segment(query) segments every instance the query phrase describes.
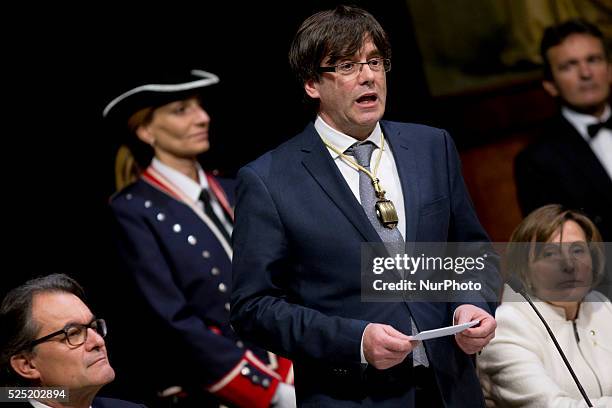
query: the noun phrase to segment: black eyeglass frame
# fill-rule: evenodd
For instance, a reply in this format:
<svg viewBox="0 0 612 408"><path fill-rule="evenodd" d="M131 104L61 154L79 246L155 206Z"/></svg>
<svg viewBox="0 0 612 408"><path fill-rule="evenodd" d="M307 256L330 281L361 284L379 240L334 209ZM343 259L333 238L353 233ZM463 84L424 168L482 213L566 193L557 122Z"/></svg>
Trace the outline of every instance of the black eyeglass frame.
<svg viewBox="0 0 612 408"><path fill-rule="evenodd" d="M378 57L376 58L372 58L364 62L349 61L341 63L336 65L330 66L321 66L316 70L320 73L329 72L336 72L342 75L349 75L353 73L344 74L338 71L338 68L344 65L349 64L360 65L362 66L367 64L370 68L372 70L376 72L380 72L373 69L370 65L372 61L382 61L382 71L389 72L391 68L391 59L387 58ZM359 71L355 71L357 72L361 71L361 68Z"/></svg>
<svg viewBox="0 0 612 408"><path fill-rule="evenodd" d="M73 347L77 347L83 344L87 341L87 329L91 328L93 330L97 332L100 336L104 338L107 333L107 328L105 320L100 318L95 318L88 324L73 324L75 323L68 324L61 329L57 331L44 336L38 339L32 341L28 344L26 348L30 349L39 344L47 341L56 336L60 334L64 334L66 342ZM85 333L83 342L78 344L73 344L70 342L68 333L70 329L75 327L85 329Z"/></svg>

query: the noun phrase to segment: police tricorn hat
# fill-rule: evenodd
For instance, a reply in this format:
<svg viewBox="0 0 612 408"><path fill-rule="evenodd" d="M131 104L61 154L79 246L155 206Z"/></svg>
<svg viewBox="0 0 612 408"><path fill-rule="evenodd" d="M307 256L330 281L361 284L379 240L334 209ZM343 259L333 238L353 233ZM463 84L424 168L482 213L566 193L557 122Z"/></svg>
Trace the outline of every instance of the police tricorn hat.
<svg viewBox="0 0 612 408"><path fill-rule="evenodd" d="M158 107L174 101L181 100L199 92L203 88L210 86L219 82L218 76L209 72L196 69L190 71L181 73L165 73L152 80L142 79L137 83L138 85L127 90L122 93L109 102L103 110L103 117L106 119L125 121L133 114L141 109L148 107Z"/></svg>

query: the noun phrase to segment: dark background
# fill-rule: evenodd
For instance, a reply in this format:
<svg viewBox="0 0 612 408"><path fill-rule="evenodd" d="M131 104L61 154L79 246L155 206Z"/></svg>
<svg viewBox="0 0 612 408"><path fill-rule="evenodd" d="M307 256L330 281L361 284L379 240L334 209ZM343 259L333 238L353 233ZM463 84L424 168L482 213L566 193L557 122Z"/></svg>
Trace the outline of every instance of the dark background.
<svg viewBox="0 0 612 408"><path fill-rule="evenodd" d="M152 9L153 2L139 9L106 5L95 8L40 6L4 17L18 21L17 28L6 33L4 105L4 137L2 166L5 182L4 207L5 266L0 285L0 299L6 291L32 277L54 273L68 273L84 286L92 311L109 322L107 342L118 379L104 391L128 399L138 399L140 383L124 371L138 355L154 347L155 335L142 326L142 306L133 301L129 279L122 275L114 245L108 201L114 191L114 160L119 141L116 134L106 127L101 114L106 103L133 86L132 80L152 70L203 69L217 74L221 80L203 103L213 119L210 133L212 148L203 158L203 166L232 177L239 167L299 132L313 116L302 102L303 91L290 72L287 57L290 41L302 20L316 11L337 5L337 1L281 2L200 2L193 4L174 3ZM425 122L428 116L429 97L406 5L401 1L357 1L376 16L388 32L394 50L389 82L387 119Z"/></svg>
<svg viewBox="0 0 612 408"><path fill-rule="evenodd" d="M211 136L212 150L202 158L205 168L219 170L222 175L233 176L238 168L300 131L313 116L302 102L303 90L293 77L286 60L290 42L300 23L315 11L334 7L342 1L302 0L287 2L202 1L193 3L91 3L81 6L23 4L3 11L2 46L2 159L0 163L4 180L3 206L5 271L0 282L0 293L33 276L57 272L68 272L81 280L94 297L104 298L101 282L108 282L108 272L117 270L106 202L114 192L114 158L119 142L117 134L106 129L100 112L111 99L133 86L132 79L152 70L202 69L213 72L221 78L204 105L212 117ZM407 0L353 0L353 4L366 8L379 20L389 35L393 50L385 119L424 123L449 130L459 150L463 165L464 177L480 219L494 241L505 241L521 218L515 195L512 161L517 152L536 136L542 124L556 112L555 102L540 88L537 66L532 79L511 82L435 97L430 94ZM465 68L466 73L479 66L486 78L488 64L499 59L500 48L476 44L480 58ZM468 5L468 0L433 5L428 19L435 19L442 6L446 17ZM474 25L486 18L475 12Z"/></svg>
<svg viewBox="0 0 612 408"><path fill-rule="evenodd" d="M112 337L112 318L120 313L131 341L123 344L126 359L145 342L155 341L155 335L139 325L139 310L124 294L125 279L118 268L107 203L114 190L114 159L119 140L105 127L101 113L107 102L131 87L131 80L152 69L203 69L217 74L222 80L204 106L211 116L211 151L202 158L204 166L232 177L238 168L300 131L313 116L302 102L303 91L290 72L287 57L290 41L302 20L316 11L335 6L340 1L241 2L229 1L200 3L130 3L130 7L99 3L82 7L26 5L19 11L3 12L4 28L3 61L2 170L4 176L3 219L5 265L0 282L0 294L31 277L57 272L69 273L83 284L94 312L108 318L111 330L108 341L112 356L118 356ZM351 1L374 14L389 34L393 50L392 69L389 74L386 119L418 122L449 129L460 151L466 180L480 219L494 240L503 242L520 219L512 177L512 158L534 135L543 121L555 112L554 102L543 93L537 80L511 84L504 87L434 98L429 93L407 3L401 0Z"/></svg>
<svg viewBox="0 0 612 408"><path fill-rule="evenodd" d="M115 265L106 204L114 189L114 155L119 142L104 126L101 113L107 102L130 87L130 80L153 68L173 67L198 68L216 73L221 79L214 92L215 98L204 101L212 118L211 137L213 148L203 159L207 167L219 169L225 175L232 176L239 167L298 132L313 117L302 102L302 90L290 72L286 56L292 36L303 19L315 11L339 4L333 1L304 1L275 4L267 2L200 2L193 4L178 3L155 9L150 6L138 10L109 6L85 9L42 6L5 17L19 19L18 28L7 33L6 66L8 70L4 108L5 137L3 166L5 177L6 264L14 266L5 269L2 291L32 276L54 272L66 272L79 277L91 293ZM365 7L377 17L389 33L394 49L392 70L389 75L388 119L420 121L427 116L428 95L411 29L408 11L403 1L363 1L354 3Z"/></svg>

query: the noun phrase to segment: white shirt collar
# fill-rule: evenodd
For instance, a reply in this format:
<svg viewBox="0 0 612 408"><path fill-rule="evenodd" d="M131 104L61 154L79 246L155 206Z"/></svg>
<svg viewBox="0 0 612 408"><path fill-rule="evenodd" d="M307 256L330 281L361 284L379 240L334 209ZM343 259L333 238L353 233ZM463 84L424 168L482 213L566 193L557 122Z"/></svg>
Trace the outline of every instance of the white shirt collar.
<svg viewBox="0 0 612 408"><path fill-rule="evenodd" d="M199 184L182 173L171 167L163 163L154 157L151 163L152 167L166 178L191 199L194 201L198 201L202 190L208 187L208 183L204 172L198 162L197 164Z"/></svg>
<svg viewBox="0 0 612 408"><path fill-rule="evenodd" d="M315 128L321 137L325 139L340 151L343 152L358 141L358 140L354 138L336 130L329 125L318 115L314 124ZM366 140L372 142L378 149L380 146L382 132L379 121L377 122L375 128ZM335 160L339 155L330 149L328 149Z"/></svg>
<svg viewBox="0 0 612 408"><path fill-rule="evenodd" d="M606 105L603 115L599 118L594 116L578 112L571 109L565 106L563 106L561 110L562 114L576 129L584 139L588 142L590 141L590 137L587 130L587 126L600 122L605 122L612 114L610 106Z"/></svg>
<svg viewBox="0 0 612 408"><path fill-rule="evenodd" d="M53 408L37 400L33 399L29 399L28 402L35 408ZM91 406L91 404L89 408L93 408Z"/></svg>
<svg viewBox="0 0 612 408"><path fill-rule="evenodd" d="M28 402L35 408L51 408L51 407L38 401L39 400L29 399Z"/></svg>

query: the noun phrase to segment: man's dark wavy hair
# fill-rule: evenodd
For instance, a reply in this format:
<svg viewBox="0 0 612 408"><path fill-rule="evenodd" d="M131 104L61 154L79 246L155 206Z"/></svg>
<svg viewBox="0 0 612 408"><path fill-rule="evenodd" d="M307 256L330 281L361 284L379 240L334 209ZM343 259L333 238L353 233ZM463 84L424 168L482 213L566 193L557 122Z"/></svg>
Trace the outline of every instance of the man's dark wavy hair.
<svg viewBox="0 0 612 408"><path fill-rule="evenodd" d="M320 77L318 70L325 58L327 64L333 64L342 59L353 55L359 51L364 43L365 39L369 37L377 48L383 58L391 58L391 49L387 34L377 20L368 12L355 6L339 5L335 9L322 11L310 16L302 23L294 37L289 51L289 63L301 86L309 80L313 79L318 81Z"/></svg>

